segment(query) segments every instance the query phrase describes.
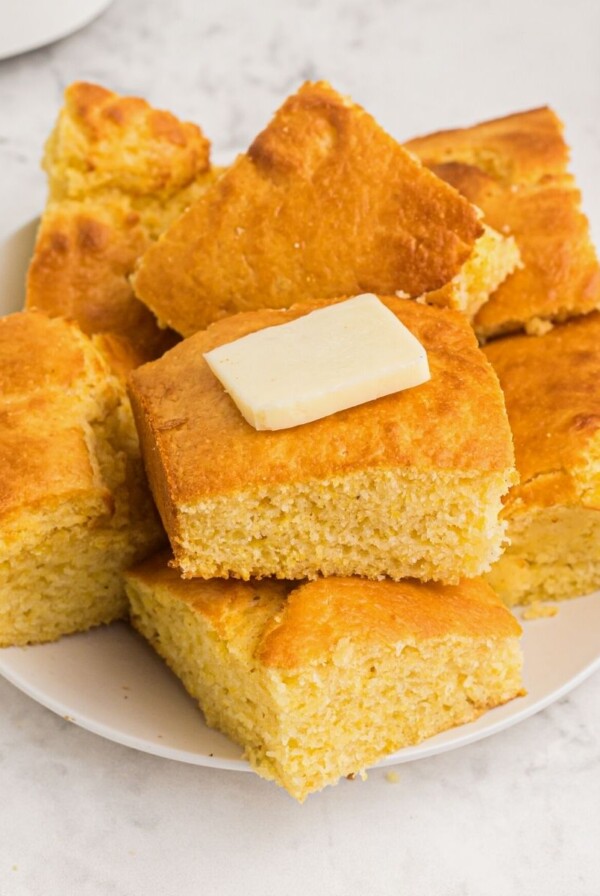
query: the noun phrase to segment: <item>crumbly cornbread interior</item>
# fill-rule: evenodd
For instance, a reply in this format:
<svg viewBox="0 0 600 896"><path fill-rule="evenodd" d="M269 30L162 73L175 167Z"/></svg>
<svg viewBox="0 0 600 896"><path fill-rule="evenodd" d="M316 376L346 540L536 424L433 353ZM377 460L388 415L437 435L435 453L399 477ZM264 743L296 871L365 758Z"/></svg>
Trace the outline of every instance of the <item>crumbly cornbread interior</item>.
<svg viewBox="0 0 600 896"><path fill-rule="evenodd" d="M533 508L509 519L509 544L503 554L486 575L487 580L508 606L527 604L540 600L560 600L587 594L597 589L600 582L600 507L596 509L579 506L558 506L544 508Z"/></svg>
<svg viewBox="0 0 600 896"><path fill-rule="evenodd" d="M476 240L472 253L460 270L447 285L438 290L427 293L419 300L444 307L455 308L463 312L471 322L477 313L509 275L521 266L521 256L515 239L511 236L502 235L486 224L482 235Z"/></svg>
<svg viewBox="0 0 600 896"><path fill-rule="evenodd" d="M508 547L489 574L489 580L510 606L542 599L564 599L593 591L600 586L600 379L600 314L595 312L554 327L551 331L539 336L512 336L497 340L485 347L485 353L497 372L506 400L507 411L514 436L516 461L521 481L512 488L506 500L503 515L507 523Z"/></svg>
<svg viewBox="0 0 600 896"><path fill-rule="evenodd" d="M76 328L59 320L51 321L33 311L3 319L0 336L0 380L5 387L0 405L0 458L10 477L0 486L0 646L47 641L125 616L127 610L122 573L126 567L158 549L164 538L145 480L130 405L120 380L112 375L102 356ZM12 340L31 354L14 358L6 342ZM9 386L18 379L23 392ZM15 359L19 365L19 373L13 376Z"/></svg>
<svg viewBox="0 0 600 896"><path fill-rule="evenodd" d="M501 552L505 529L500 517L503 495L515 480L511 434L497 378L477 345L473 331L461 313L383 295L382 300L425 347L432 376L429 382L298 427L274 432L257 432L246 422L203 358L204 352L261 329L295 319L326 303L299 305L287 310L264 309L226 318L185 340L162 358L133 372L130 381L130 392L150 484L183 576L313 578L319 575L358 575L399 579L407 576L451 582L486 571Z"/></svg>
<svg viewBox="0 0 600 896"><path fill-rule="evenodd" d="M358 773L389 753L451 727L474 719L485 710L522 694L519 625L483 582L466 582L456 587L329 578L298 586L271 580L247 583L220 580L183 582L167 564L167 557L159 556L126 575L132 622L180 678L191 695L198 700L208 722L241 744L253 768L263 777L277 782L298 800L346 775Z"/></svg>
<svg viewBox="0 0 600 896"><path fill-rule="evenodd" d="M484 122L470 127L433 133L410 141L405 145L438 175L456 188L483 212L485 222L503 235L512 235L519 249L522 263L497 288L475 313L474 327L482 339L565 320L600 307L600 270L575 179L568 170L569 150L564 138L562 122L550 108L542 107Z"/></svg>
<svg viewBox="0 0 600 896"><path fill-rule="evenodd" d="M479 474L439 471L389 470L374 469L338 477L242 490L233 495L215 496L181 507L176 545L179 566L184 577L234 576L244 579L264 575L267 569L279 578L299 579L319 575L362 575L376 580L386 575L396 580L407 577L455 583L462 577L480 575L502 552L507 524L499 519L500 502L512 479L509 472Z"/></svg>

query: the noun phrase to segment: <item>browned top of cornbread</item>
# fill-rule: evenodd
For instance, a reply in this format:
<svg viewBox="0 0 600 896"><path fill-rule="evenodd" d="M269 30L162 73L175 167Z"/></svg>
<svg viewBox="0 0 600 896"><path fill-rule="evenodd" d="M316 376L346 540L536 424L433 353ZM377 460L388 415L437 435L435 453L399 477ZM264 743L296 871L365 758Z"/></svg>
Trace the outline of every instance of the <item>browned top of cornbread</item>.
<svg viewBox="0 0 600 896"><path fill-rule="evenodd" d="M597 464L600 427L600 313L593 313L558 326L544 336L515 336L496 341L486 346L485 353L499 376L514 437L516 460L521 482L511 490L507 505L510 513L530 504L546 506L558 503L582 502L590 506L600 507L600 491L597 474L584 476L591 463Z"/></svg>
<svg viewBox="0 0 600 896"><path fill-rule="evenodd" d="M101 203L75 203L68 201L55 204L45 212L38 234L34 254L29 268L27 284L27 308L41 310L52 316L61 316L74 320L88 333L107 333L131 339L132 347L142 362L159 356L176 341L170 332L160 330L152 313L134 297L128 279L137 259L151 242L140 223L138 214L125 209L107 208Z"/></svg>
<svg viewBox="0 0 600 896"><path fill-rule="evenodd" d="M186 336L231 313L265 307L282 308L298 301L369 292L392 293L400 289L413 296L443 286L459 271L482 231L477 210L398 145L363 109L336 93L326 82L307 83L285 103L247 151L145 255L133 280L136 293L156 314L158 318Z"/></svg>
<svg viewBox="0 0 600 896"><path fill-rule="evenodd" d="M231 580L182 580L177 571L168 567L168 553L156 556L128 573L126 578L152 589L165 589L170 596L185 603L192 611L204 617L224 640L233 641L248 619L259 629L255 658L270 668L293 669L328 659L340 643L346 640L362 645L391 646L403 641L420 642L448 637L464 637L480 639L518 637L522 631L517 621L483 579L464 580L457 586L413 582L369 581L357 577L320 579L304 584L266 580L246 582Z"/></svg>
<svg viewBox="0 0 600 896"><path fill-rule="evenodd" d="M198 127L152 107L142 99L120 96L99 86L80 82L70 85L65 92L65 102L46 147L44 162L50 189L48 205L42 219L27 281L27 307L76 320L85 333L110 333L128 340L142 361L157 357L174 343L173 335L158 328L153 314L134 297L128 278L139 257L167 225L193 201L212 177L209 162L209 144Z"/></svg>
<svg viewBox="0 0 600 896"><path fill-rule="evenodd" d="M0 519L4 520L24 508L32 511L65 500L91 499L97 503L99 513L110 508L110 495L101 480L90 451L84 404L88 400L89 386L98 379L110 375L101 357L76 327L61 320L51 320L36 312L26 312L0 318L0 464L4 472L0 480Z"/></svg>
<svg viewBox="0 0 600 896"><path fill-rule="evenodd" d="M211 496L228 494L257 485L288 483L340 476L369 469L400 469L487 472L509 470L513 464L512 442L502 395L496 376L478 347L472 330L461 313L386 296L382 300L426 348L432 377L429 382L298 427L273 432L257 431L248 424L203 359L203 353L254 331L295 319L321 305L315 303L284 310L265 309L229 317L182 342L159 360L135 370L130 380L130 391L145 460L158 503L167 519L177 506Z"/></svg>
<svg viewBox="0 0 600 896"><path fill-rule="evenodd" d="M475 317L475 328L483 337L523 329L532 318L562 320L600 307L600 270L590 238L587 219L580 209L580 194L567 168L569 153L563 137L563 124L550 108L540 108L490 121L464 129L445 131L412 140L405 145L438 175L448 181L484 212L486 222L500 232L515 236L524 266L504 281Z"/></svg>

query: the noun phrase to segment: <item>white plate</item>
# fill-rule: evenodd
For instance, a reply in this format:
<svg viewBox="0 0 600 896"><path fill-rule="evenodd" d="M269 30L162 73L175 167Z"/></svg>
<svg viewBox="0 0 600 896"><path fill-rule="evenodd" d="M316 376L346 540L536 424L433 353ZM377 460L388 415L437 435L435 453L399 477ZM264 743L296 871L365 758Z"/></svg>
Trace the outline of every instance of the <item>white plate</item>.
<svg viewBox="0 0 600 896"><path fill-rule="evenodd" d="M113 0L0 0L0 59L5 59L49 44L78 30L88 24L110 5Z"/></svg>
<svg viewBox="0 0 600 896"><path fill-rule="evenodd" d="M218 733L207 728L193 700L147 644L127 626L121 623L61 639L55 643L33 647L0 649L0 674L41 704L86 729L124 745L175 760L225 769L248 770L250 765L241 758L240 748ZM471 743L519 722L560 698L600 667L600 591L592 595L559 604L558 616L524 623L525 684L529 694L487 713L473 723L449 730L416 746L399 750L379 764L389 765L425 757ZM0 314L21 308L24 291L24 273L33 243L36 222L30 222L0 244Z"/></svg>

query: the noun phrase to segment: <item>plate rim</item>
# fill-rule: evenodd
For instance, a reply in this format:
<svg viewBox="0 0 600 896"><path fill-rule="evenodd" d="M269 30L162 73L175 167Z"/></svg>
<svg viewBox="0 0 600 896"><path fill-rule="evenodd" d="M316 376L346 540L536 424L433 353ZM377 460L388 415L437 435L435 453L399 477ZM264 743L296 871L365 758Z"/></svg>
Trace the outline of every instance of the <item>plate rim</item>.
<svg viewBox="0 0 600 896"><path fill-rule="evenodd" d="M7 61L18 57L27 53L42 49L51 45L60 40L70 37L90 24L112 5L113 0L95 0L91 5L88 0L88 10L82 15L72 16L69 23L53 27L44 37L39 36L32 40L22 39L4 49L0 46L0 61Z"/></svg>

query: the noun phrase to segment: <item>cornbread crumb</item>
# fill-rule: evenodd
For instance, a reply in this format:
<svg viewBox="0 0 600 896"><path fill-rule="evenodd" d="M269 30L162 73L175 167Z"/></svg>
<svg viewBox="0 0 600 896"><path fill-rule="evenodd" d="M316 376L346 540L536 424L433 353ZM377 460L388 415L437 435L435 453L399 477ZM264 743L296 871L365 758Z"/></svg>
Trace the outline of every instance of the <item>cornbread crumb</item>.
<svg viewBox="0 0 600 896"><path fill-rule="evenodd" d="M496 340L483 349L497 372L504 393L513 435L520 482L512 488L505 502L503 516L508 525L508 547L486 576L497 593L511 606L542 600L559 600L589 593L600 587L600 559L598 555L600 540L600 402L600 313L594 312L554 327L550 332L540 336L517 335Z"/></svg>
<svg viewBox="0 0 600 896"><path fill-rule="evenodd" d="M398 783L400 779L399 774L395 771L391 770L386 773L385 777L388 782L394 784Z"/></svg>
<svg viewBox="0 0 600 896"><path fill-rule="evenodd" d="M498 381L478 347L472 329L462 314L389 297L381 298L426 349L431 373L430 382L289 430L257 432L244 419L207 366L203 353L254 331L297 318L318 305L296 306L288 311L264 310L229 317L190 337L159 360L136 370L130 380L130 391L151 486L183 576L297 579L328 575L431 579L450 582L480 574L501 554L505 525L499 520L503 495L514 480L512 440Z"/></svg>
<svg viewBox="0 0 600 896"><path fill-rule="evenodd" d="M50 641L66 634L123 617L127 610L122 573L123 569L158 549L164 537L147 488L130 407L123 386L90 341L73 325L31 311L0 319L0 463L5 473L0 482L0 646Z"/></svg>
<svg viewBox="0 0 600 896"><path fill-rule="evenodd" d="M563 135L563 124L550 108L545 107L511 115L466 128L439 132L409 141L407 147L435 172L482 210L485 222L502 233L510 232L517 242L523 264L501 283L488 301L482 304L474 319L475 332L484 340L506 333L523 330L532 318L560 322L600 307L600 270L590 235L588 221L581 208L581 197L574 178L568 171L569 151Z"/></svg>
<svg viewBox="0 0 600 896"><path fill-rule="evenodd" d="M512 261L502 258L505 249L512 257L517 250L499 234L484 233L479 210L410 155L363 110L323 82L304 84L278 111L272 121L214 185L145 254L132 280L136 295L164 322L186 337L207 327L211 322L234 313L267 307L282 308L297 302L371 292L391 294L400 289L413 297L437 291L437 303L456 308L472 300L464 291L473 284L475 304L511 269ZM443 291L468 261L477 259L469 282Z"/></svg>
<svg viewBox="0 0 600 896"><path fill-rule="evenodd" d="M358 775L388 754L455 725L471 721L487 709L522 693L519 624L483 581L465 581L457 586L334 578L299 584L269 579L244 583L229 579L183 581L162 554L126 574L133 625L157 650L200 704L207 721L244 747L245 755L258 774L279 784L299 800L344 776Z"/></svg>
<svg viewBox="0 0 600 896"><path fill-rule="evenodd" d="M503 236L492 228L485 224L483 235L477 239L471 254L461 269L449 283L437 291L427 293L418 299L437 305L455 308L461 311L471 320L510 274L523 266L517 244L512 236Z"/></svg>
<svg viewBox="0 0 600 896"><path fill-rule="evenodd" d="M135 351L139 363L157 356L174 343L174 334L160 330L152 313L135 298L128 280L139 257L198 196L215 177L209 163L209 143L196 125L180 121L169 113L155 109L142 99L122 96L96 85L77 81L66 88L63 107L46 145L43 166L48 175L49 197L38 233L34 255L28 272L27 307L75 320L86 334L108 333L126 340Z"/></svg>
<svg viewBox="0 0 600 896"><path fill-rule="evenodd" d="M521 612L521 618L528 621L542 618L555 617L558 613L558 607L555 605L544 603L539 600L535 600Z"/></svg>
<svg viewBox="0 0 600 896"><path fill-rule="evenodd" d="M553 325L552 321L543 319L538 317L533 317L525 324L525 332L531 336L542 336L549 332L553 329Z"/></svg>

